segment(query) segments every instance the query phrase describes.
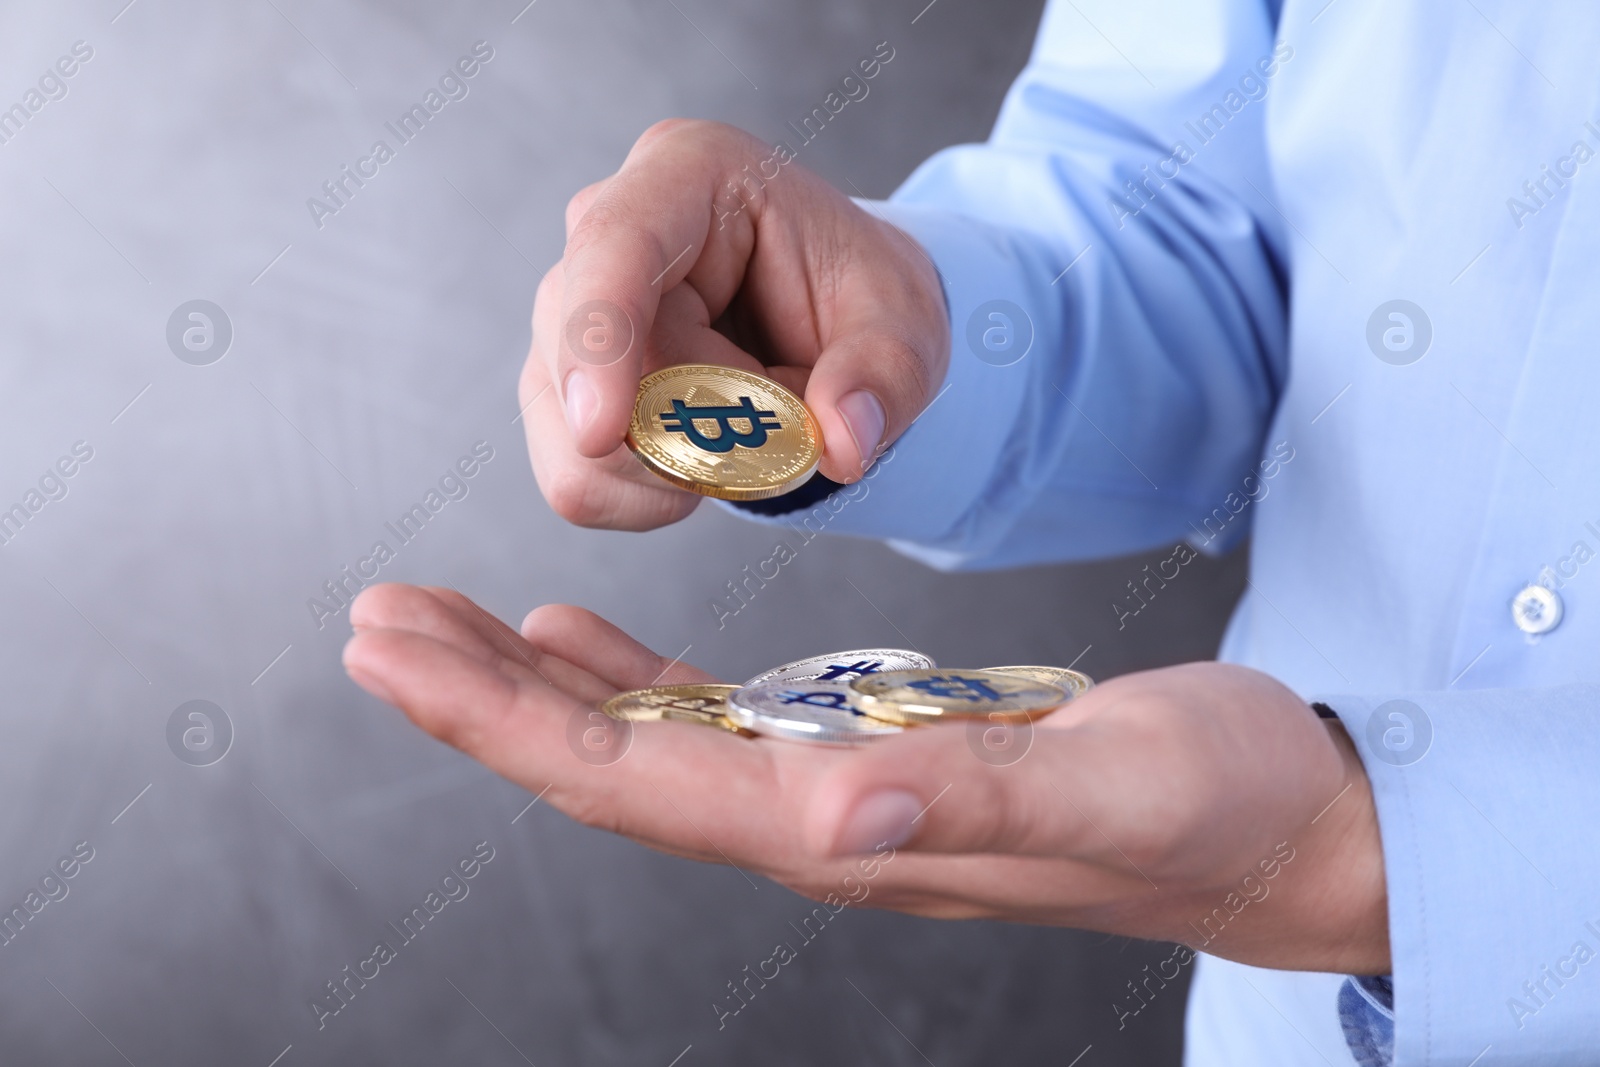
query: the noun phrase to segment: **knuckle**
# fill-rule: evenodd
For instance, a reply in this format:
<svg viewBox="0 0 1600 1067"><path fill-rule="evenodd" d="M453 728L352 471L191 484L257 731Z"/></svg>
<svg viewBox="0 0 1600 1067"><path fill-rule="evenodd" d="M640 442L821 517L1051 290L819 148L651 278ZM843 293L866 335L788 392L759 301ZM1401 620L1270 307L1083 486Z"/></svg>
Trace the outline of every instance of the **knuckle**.
<svg viewBox="0 0 1600 1067"><path fill-rule="evenodd" d="M566 230L570 234L578 222L600 195L607 182L603 180L591 184L581 189L570 198L565 208L565 218Z"/></svg>
<svg viewBox="0 0 1600 1067"><path fill-rule="evenodd" d="M641 147L652 144L695 125L697 120L678 117L670 117L658 121L649 126L636 140L635 147Z"/></svg>
<svg viewBox="0 0 1600 1067"><path fill-rule="evenodd" d="M566 258L569 264L598 243L631 244L635 253L660 257L662 250L656 236L640 220L650 218L650 212L629 204L622 194L606 193L597 197L569 230Z"/></svg>
<svg viewBox="0 0 1600 1067"><path fill-rule="evenodd" d="M544 304L553 301L558 304L563 294L563 272L557 269L551 269L545 274L536 287L534 304L536 317L539 308Z"/></svg>
<svg viewBox="0 0 1600 1067"><path fill-rule="evenodd" d="M1029 851L1044 844L1037 840L1041 826L1049 826L1048 814L1054 809L1049 797L1039 794L1023 796L1005 783L1008 768L992 768L984 777L984 805L976 810L992 812L990 816L978 821L971 831L974 839L972 851L1008 851L1020 847Z"/></svg>
<svg viewBox="0 0 1600 1067"><path fill-rule="evenodd" d="M656 122L644 131L635 143L635 148L654 147L659 143L668 141L680 143L713 143L728 138L730 134L741 134L733 127L713 120L678 117L671 117Z"/></svg>
<svg viewBox="0 0 1600 1067"><path fill-rule="evenodd" d="M903 332L895 331L888 334L878 348L878 360L888 380L893 383L897 393L914 405L913 416L930 399L935 387L932 356Z"/></svg>

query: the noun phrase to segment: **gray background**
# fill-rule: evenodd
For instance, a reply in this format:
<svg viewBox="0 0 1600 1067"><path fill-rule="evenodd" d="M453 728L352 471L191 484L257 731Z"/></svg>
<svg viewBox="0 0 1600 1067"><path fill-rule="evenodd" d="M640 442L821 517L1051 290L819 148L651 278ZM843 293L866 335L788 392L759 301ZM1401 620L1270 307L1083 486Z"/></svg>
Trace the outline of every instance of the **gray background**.
<svg viewBox="0 0 1600 1067"><path fill-rule="evenodd" d="M96 856L0 955L0 1059L7 1063L188 1064L643 1064L682 1063L1067 1063L1092 1043L1082 1065L1176 1063L1183 991L1173 986L1119 1033L1114 1008L1128 978L1165 949L1072 932L848 911L721 1033L709 1004L810 909L799 897L734 872L667 858L567 821L523 792L432 741L346 681L338 665L345 619L318 630L305 604L479 439L496 458L382 573L388 579L452 583L513 623L538 602L568 601L600 611L655 647L730 678L829 647L911 642L950 663L1074 661L1097 677L1213 653L1242 561L1197 564L1120 633L1109 605L1145 560L994 575L938 576L866 542L815 542L722 631L707 604L743 566L769 556L774 535L706 507L681 526L640 537L566 527L540 499L522 450L514 391L537 274L559 257L565 198L615 167L642 128L667 115L718 117L774 139L881 39L898 53L870 90L806 149L804 162L853 192L881 196L935 148L983 136L1032 39L1038 0L947 0L905 3L538 0L464 5L293 0L101 0L0 8L0 107L13 103L77 39L96 54L0 153L0 507L10 507L79 439L93 457L0 553L4 744L0 746L0 904L8 910L78 840ZM498 851L463 901L452 905L320 1033L307 1001L483 838ZM480 38L496 57L432 123L319 231L304 203ZM168 315L195 297L221 304L236 333L225 359L201 368L178 361L164 342ZM180 763L165 741L168 716L191 698L224 707L236 734L225 759L204 768Z"/></svg>

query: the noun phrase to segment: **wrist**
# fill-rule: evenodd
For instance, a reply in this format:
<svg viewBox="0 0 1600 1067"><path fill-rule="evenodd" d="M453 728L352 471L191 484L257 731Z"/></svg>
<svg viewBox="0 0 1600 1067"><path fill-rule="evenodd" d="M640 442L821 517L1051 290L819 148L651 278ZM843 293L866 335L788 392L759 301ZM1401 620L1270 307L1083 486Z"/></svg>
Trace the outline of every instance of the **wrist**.
<svg viewBox="0 0 1600 1067"><path fill-rule="evenodd" d="M1272 867L1239 883L1199 892L1169 917L1177 924L1166 936L1211 955L1266 968L1374 976L1390 972L1386 886L1382 850L1370 785L1353 745L1337 720L1323 724L1343 768L1345 785L1275 848ZM1227 931L1220 935L1204 917L1216 915L1215 904L1247 896L1251 901L1238 920L1219 925Z"/></svg>
<svg viewBox="0 0 1600 1067"><path fill-rule="evenodd" d="M1293 968L1362 975L1378 975L1391 973L1386 880L1381 837L1370 783L1354 744L1337 719L1323 722L1345 768L1348 785L1306 828L1303 856L1307 862L1298 872L1289 897L1305 932L1295 953L1301 958Z"/></svg>

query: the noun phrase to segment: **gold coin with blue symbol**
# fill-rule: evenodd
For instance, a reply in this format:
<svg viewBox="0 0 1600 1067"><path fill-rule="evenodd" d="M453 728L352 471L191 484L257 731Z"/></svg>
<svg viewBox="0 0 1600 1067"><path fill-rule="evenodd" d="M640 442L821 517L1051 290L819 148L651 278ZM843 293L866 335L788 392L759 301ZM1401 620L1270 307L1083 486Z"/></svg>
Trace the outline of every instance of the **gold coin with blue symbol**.
<svg viewBox="0 0 1600 1067"><path fill-rule="evenodd" d="M1016 675L985 671L933 668L880 672L856 678L849 683L858 695L857 706L866 714L892 723L911 725L978 719L992 721L1032 721L1054 710L1068 699L1068 694L1061 686Z"/></svg>
<svg viewBox="0 0 1600 1067"><path fill-rule="evenodd" d="M739 687L725 684L682 684L661 686L618 693L601 704L599 709L611 718L634 722L659 721L679 721L711 726L737 733L749 735L726 717L727 698Z"/></svg>
<svg viewBox="0 0 1600 1067"><path fill-rule="evenodd" d="M800 398L766 376L721 366L688 364L668 367L646 376L641 382L626 441L647 469L671 484L701 495L736 501L758 500L780 495L802 484L813 474L823 454L820 429Z"/></svg>

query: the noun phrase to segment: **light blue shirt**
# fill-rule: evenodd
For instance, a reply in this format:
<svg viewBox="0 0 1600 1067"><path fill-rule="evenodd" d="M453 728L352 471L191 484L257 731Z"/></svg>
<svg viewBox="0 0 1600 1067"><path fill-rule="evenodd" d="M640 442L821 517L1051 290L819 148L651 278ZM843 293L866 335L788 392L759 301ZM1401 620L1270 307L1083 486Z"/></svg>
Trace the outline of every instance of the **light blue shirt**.
<svg viewBox="0 0 1600 1067"><path fill-rule="evenodd" d="M1214 551L1253 531L1250 584L1228 631L1222 658L1261 669L1336 710L1360 745L1376 792L1388 877L1397 1064L1600 1063L1600 566L1600 5L1576 2L1299 0L1064 0L1049 5L1030 64L1011 91L989 143L939 152L880 211L919 239L946 280L954 347L945 389L829 529L881 539L938 567L975 569L1098 557L1187 541ZM1190 1005L1188 1063L1210 1067L1353 1062L1337 1018L1342 976L1263 971L1202 956ZM1133 613L1144 597L1133 589L1111 612Z"/></svg>

